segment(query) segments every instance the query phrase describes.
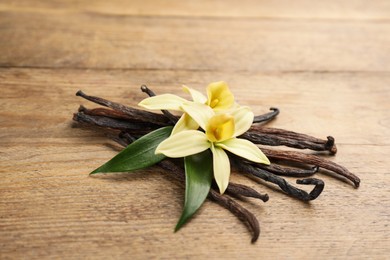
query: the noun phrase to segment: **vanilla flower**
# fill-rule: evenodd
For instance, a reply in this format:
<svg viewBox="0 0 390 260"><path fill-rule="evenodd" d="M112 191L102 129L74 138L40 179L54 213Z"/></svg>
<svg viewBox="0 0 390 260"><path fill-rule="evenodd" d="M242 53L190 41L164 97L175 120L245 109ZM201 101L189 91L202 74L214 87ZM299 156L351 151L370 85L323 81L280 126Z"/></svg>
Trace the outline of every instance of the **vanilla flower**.
<svg viewBox="0 0 390 260"><path fill-rule="evenodd" d="M225 150L251 161L266 164L270 164L268 159L256 145L247 140L237 138L249 129L253 121L254 115L248 107L239 107L230 111L230 113L217 113L208 105L197 103L183 103L181 106L184 112L190 116L205 132L197 130L185 130L171 136L159 144L156 150L156 154L161 153L168 157L175 158L183 157L199 153L210 148L213 156L213 166L214 178L222 195L228 186L230 175L230 164L228 156L224 150Z"/></svg>
<svg viewBox="0 0 390 260"><path fill-rule="evenodd" d="M172 131L172 135L185 130L195 130L199 128L199 124L188 115L183 109L183 105L192 102L176 95L170 94L163 94L143 99L138 105L151 110L171 110L184 112L176 124ZM226 83L222 81L209 84L207 88L207 97L198 91L183 85L183 90L191 95L193 103L204 104L210 107L216 112L231 109L234 104L234 97Z"/></svg>

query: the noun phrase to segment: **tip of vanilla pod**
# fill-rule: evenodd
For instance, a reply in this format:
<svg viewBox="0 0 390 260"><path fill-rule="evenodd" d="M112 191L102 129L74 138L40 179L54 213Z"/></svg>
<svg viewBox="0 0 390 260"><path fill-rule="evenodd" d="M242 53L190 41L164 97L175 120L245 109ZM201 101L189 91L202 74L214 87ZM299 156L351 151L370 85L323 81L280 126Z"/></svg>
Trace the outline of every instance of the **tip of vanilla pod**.
<svg viewBox="0 0 390 260"><path fill-rule="evenodd" d="M78 96L82 96L85 94L80 90L78 90L75 95Z"/></svg>

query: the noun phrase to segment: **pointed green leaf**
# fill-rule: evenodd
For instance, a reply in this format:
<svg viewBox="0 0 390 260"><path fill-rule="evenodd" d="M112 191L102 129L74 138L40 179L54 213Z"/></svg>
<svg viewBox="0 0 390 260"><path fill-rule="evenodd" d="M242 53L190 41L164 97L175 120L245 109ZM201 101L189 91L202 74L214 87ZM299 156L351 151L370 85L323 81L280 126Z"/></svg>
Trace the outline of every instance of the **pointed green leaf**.
<svg viewBox="0 0 390 260"><path fill-rule="evenodd" d="M92 172L91 174L99 173L116 172L128 172L148 167L153 165L157 163L166 158L163 154L155 154L155 150L160 143L169 137L172 130L172 126L160 128L140 138L134 142L129 145L122 151L106 163Z"/></svg>
<svg viewBox="0 0 390 260"><path fill-rule="evenodd" d="M185 157L184 162L185 162L186 182L186 188L184 209L175 229L175 232L179 230L182 226L200 207L203 203L207 196L209 192L213 177L213 167L212 156L209 149L205 151L194 155Z"/></svg>

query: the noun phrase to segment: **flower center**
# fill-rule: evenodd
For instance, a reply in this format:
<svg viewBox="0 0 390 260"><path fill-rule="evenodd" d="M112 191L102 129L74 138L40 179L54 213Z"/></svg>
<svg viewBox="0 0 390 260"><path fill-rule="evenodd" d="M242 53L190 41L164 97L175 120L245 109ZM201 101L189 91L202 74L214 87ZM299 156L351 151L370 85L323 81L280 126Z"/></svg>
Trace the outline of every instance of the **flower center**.
<svg viewBox="0 0 390 260"><path fill-rule="evenodd" d="M232 93L230 91L226 83L224 82L215 82L210 84L207 88L207 97L208 95L207 105L211 107L212 109L217 110L223 110L231 108L234 103L234 97Z"/></svg>
<svg viewBox="0 0 390 260"><path fill-rule="evenodd" d="M232 137L233 137L235 128L234 117L228 114L220 114L214 116L209 119L206 129L206 135L209 141L214 142L218 142L226 140Z"/></svg>
<svg viewBox="0 0 390 260"><path fill-rule="evenodd" d="M210 107L213 108L217 106L219 102L219 99L213 99L210 103Z"/></svg>

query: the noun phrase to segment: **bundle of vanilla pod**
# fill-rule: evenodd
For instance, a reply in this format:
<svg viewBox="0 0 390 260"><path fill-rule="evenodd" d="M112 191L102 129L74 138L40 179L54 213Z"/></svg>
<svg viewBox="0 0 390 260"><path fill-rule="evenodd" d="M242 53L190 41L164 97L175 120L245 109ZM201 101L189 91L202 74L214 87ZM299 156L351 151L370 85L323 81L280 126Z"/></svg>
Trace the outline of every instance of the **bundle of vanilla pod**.
<svg viewBox="0 0 390 260"><path fill-rule="evenodd" d="M322 157L324 151L331 155L335 155L337 151L334 138L329 136L324 140L296 132L275 128L265 127L267 123L279 114L278 108L271 108L269 112L262 115L250 117L250 111L234 103L223 114L213 106L223 98L230 101L232 95L224 83L211 83L207 89L207 97L193 89L185 88L194 101L186 101L171 94L155 95L145 84L140 89L149 96L142 107L150 108L157 107L162 110L154 112L127 106L98 97L88 95L79 90L76 95L103 107L88 109L82 105L72 118L79 126L92 128L107 134L125 149L90 174L122 172L131 172L156 164L171 173L185 185L186 196L182 214L175 229L177 231L188 221L199 208L207 197L221 205L247 223L252 233L252 243L258 239L260 232L259 222L255 216L236 201L243 197L257 198L265 202L269 199L268 194L263 194L248 186L229 181L229 177L221 177L219 171L227 171L216 164L219 155L237 172L252 179L258 178L276 185L287 195L303 201L310 201L316 199L324 189L324 181L310 177L324 169L350 182L357 188L360 182L359 178L342 166ZM214 139L228 135L242 123L241 116L244 112L251 124L245 132L238 131L234 139L237 144L227 137L220 141ZM237 148L241 143L246 144L250 142L259 148L260 152L253 152L254 156L262 157L257 161ZM299 177L295 182L300 185L314 185L313 190L307 192L287 182L282 176ZM262 146L283 146L298 149L306 149L321 152L317 154L308 154L297 151L266 148ZM198 144L186 144L184 136L194 136L190 142L198 138L203 141ZM185 147L178 151L183 160L176 159L173 144ZM176 116L167 110L178 107L183 115ZM203 114L210 114L208 119L202 119ZM225 149L222 153L217 151L221 147ZM164 100L171 101L165 105ZM198 146L199 150L191 151ZM203 126L201 120L206 120Z"/></svg>

